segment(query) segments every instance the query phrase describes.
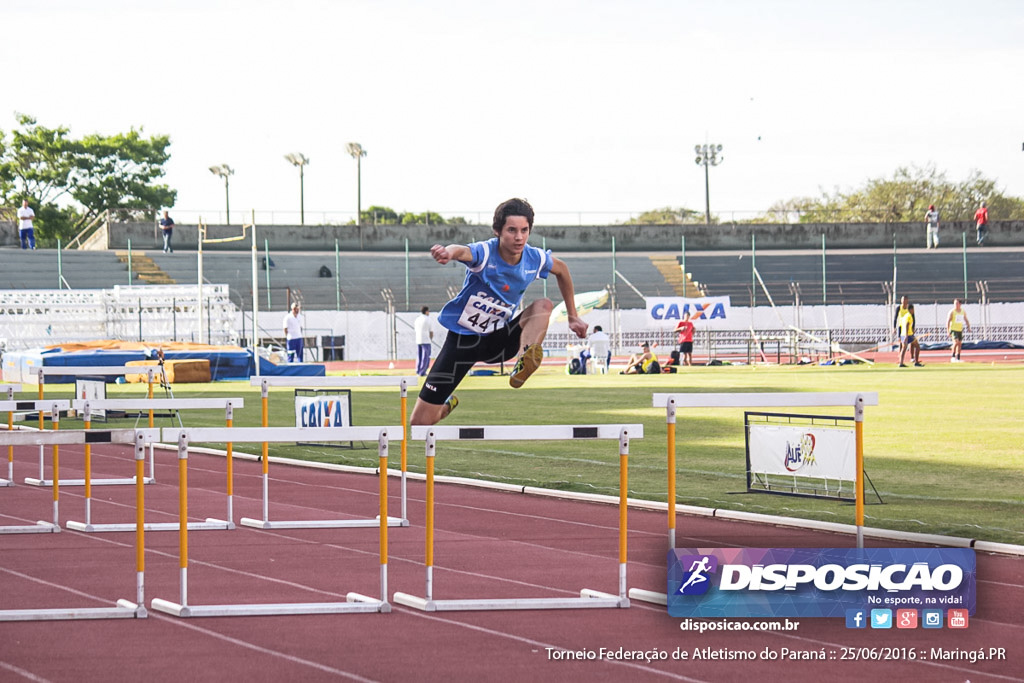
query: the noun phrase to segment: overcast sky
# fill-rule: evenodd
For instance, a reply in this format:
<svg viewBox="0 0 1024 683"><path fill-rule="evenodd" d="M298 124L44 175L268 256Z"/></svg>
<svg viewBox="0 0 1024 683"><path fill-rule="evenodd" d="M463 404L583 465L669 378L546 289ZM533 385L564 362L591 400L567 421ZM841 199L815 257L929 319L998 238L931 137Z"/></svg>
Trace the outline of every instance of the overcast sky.
<svg viewBox="0 0 1024 683"><path fill-rule="evenodd" d="M898 166L933 164L956 182L976 168L1010 194L1024 197L1024 3L1017 0L850 0L527 0L511 3L476 0L183 0L179 2L108 0L2 0L0 62L7 84L0 94L0 129L11 130L15 112L31 114L47 127L68 126L74 136L139 129L172 137L166 182L179 193L173 213L181 221L224 216L224 185L207 167L225 162L236 170L230 186L232 212L254 209L282 223L299 218L299 173L282 156L299 151L311 159L304 178L307 224L332 211L334 221L356 212L356 162L345 153L345 142L358 141L369 153L362 161L362 204L485 219L504 198L525 195L538 211L538 223L585 222L667 206L704 210L704 173L694 162L695 143L723 144L723 164L710 170L711 210L726 219L761 211L778 200L858 187L868 178L889 177Z"/></svg>

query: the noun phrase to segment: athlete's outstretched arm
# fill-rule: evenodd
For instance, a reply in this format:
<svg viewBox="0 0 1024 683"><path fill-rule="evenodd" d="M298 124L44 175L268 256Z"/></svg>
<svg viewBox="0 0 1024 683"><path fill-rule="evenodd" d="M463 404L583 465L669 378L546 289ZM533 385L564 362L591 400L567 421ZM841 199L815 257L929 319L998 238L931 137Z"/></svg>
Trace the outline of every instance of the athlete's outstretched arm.
<svg viewBox="0 0 1024 683"><path fill-rule="evenodd" d="M454 244L445 246L436 244L430 248L431 256L440 264L444 265L453 260L464 262L468 262L472 260L472 254L470 248L464 245Z"/></svg>
<svg viewBox="0 0 1024 683"><path fill-rule="evenodd" d="M574 286L568 266L558 258L552 257L553 264L550 272L555 275L559 289L566 307L569 328L580 338L585 338L589 326L578 315L575 305L574 296Z"/></svg>

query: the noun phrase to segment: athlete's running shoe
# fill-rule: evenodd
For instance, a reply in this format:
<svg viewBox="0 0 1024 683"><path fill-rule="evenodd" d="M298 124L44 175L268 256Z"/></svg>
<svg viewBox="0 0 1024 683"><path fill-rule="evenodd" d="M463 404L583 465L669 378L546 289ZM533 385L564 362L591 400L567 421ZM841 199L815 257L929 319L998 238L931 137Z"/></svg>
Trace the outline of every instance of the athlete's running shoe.
<svg viewBox="0 0 1024 683"><path fill-rule="evenodd" d="M512 388L520 388L526 381L541 365L543 354L541 345L536 344L526 346L516 362L509 380L509 383Z"/></svg>

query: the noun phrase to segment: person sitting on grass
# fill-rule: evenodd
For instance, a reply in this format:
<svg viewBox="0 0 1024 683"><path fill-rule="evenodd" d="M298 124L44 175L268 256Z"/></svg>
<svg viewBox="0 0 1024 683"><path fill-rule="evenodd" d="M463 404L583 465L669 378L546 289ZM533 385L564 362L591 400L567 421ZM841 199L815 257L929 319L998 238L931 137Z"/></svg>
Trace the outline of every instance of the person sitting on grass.
<svg viewBox="0 0 1024 683"><path fill-rule="evenodd" d="M464 263L467 271L462 291L442 308L438 320L449 332L435 362L423 383L410 419L411 425L432 425L447 417L459 403L454 391L475 363L502 363L518 356L509 380L512 389L521 387L542 362L542 343L546 335L553 305L548 298L537 299L518 312L525 291L533 281L554 275L566 306L569 329L579 338L585 338L588 326L578 315L574 301L574 287L568 266L550 253L527 244L534 222L534 210L525 199L510 199L496 207L492 225L494 235L490 240L464 245L433 245L430 254L441 266L453 261Z"/></svg>
<svg viewBox="0 0 1024 683"><path fill-rule="evenodd" d="M626 370L619 374L661 374L661 369L656 356L651 352L651 348L649 342L644 342L641 346L642 353L632 355L628 361Z"/></svg>

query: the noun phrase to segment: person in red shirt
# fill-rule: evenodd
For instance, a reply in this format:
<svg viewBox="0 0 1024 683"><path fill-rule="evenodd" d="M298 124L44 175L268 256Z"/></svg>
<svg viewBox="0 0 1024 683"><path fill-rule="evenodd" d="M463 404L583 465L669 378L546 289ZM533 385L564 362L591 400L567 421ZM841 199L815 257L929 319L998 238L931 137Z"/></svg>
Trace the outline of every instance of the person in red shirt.
<svg viewBox="0 0 1024 683"><path fill-rule="evenodd" d="M678 335L679 350L682 356L683 365L692 366L693 337L695 328L690 319L692 315L687 311L683 316L682 320L677 324L676 331Z"/></svg>
<svg viewBox="0 0 1024 683"><path fill-rule="evenodd" d="M983 246L988 230L987 226L988 220L988 211L986 202L981 202L980 208L975 212L976 228L977 233L976 238L977 246Z"/></svg>

